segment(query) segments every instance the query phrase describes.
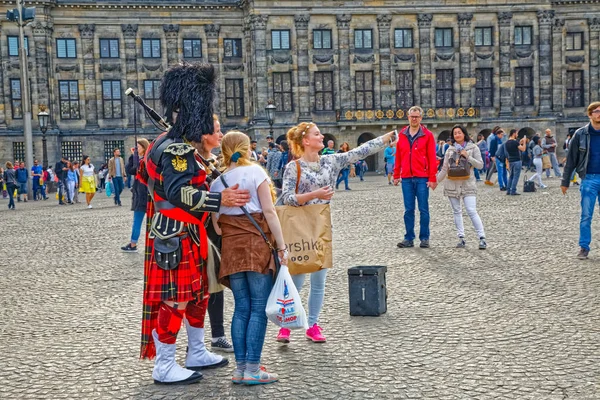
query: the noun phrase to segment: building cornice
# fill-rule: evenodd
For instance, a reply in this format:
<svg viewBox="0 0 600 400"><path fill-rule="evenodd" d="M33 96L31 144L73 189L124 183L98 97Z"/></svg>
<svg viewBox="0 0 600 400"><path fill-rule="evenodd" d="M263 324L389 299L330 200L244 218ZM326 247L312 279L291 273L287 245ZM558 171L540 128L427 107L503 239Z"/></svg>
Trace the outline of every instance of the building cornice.
<svg viewBox="0 0 600 400"><path fill-rule="evenodd" d="M200 3L196 4L181 1L174 4L167 4L157 1L154 5L152 1L145 1L144 3L130 2L126 0L109 3L77 1L73 1L68 3L58 3L55 1L49 1L40 0L36 1L26 1L26 6L46 5L54 8L102 10L107 10L111 9L118 10L126 9L133 10L159 10L163 9L196 10L238 10L243 7L242 3L234 1L224 4L210 3L204 4ZM1 5L11 5L16 4L15 0L2 0Z"/></svg>

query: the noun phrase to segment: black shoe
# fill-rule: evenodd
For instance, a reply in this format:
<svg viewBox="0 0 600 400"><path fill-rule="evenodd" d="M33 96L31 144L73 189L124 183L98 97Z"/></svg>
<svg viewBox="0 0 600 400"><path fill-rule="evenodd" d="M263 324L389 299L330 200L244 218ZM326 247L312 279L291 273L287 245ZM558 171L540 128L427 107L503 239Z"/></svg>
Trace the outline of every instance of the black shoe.
<svg viewBox="0 0 600 400"><path fill-rule="evenodd" d="M344 189L348 191L351 190L349 187Z"/></svg>
<svg viewBox="0 0 600 400"><path fill-rule="evenodd" d="M511 194L514 196L522 195L520 194L522 193L518 193L516 192Z"/></svg>
<svg viewBox="0 0 600 400"><path fill-rule="evenodd" d="M583 249L585 248L580 248L580 250L577 256L578 259L583 260L587 259L589 254L589 250Z"/></svg>
<svg viewBox="0 0 600 400"><path fill-rule="evenodd" d="M459 242L457 243L456 248L465 248L466 246L466 242L464 238L463 237L459 237Z"/></svg>
<svg viewBox="0 0 600 400"><path fill-rule="evenodd" d="M125 246L121 247L121 251L129 253L138 252L138 250L137 246L131 246L131 244L129 243Z"/></svg>
<svg viewBox="0 0 600 400"><path fill-rule="evenodd" d="M578 182L573 182L574 185L578 186L581 184Z"/></svg>
<svg viewBox="0 0 600 400"><path fill-rule="evenodd" d="M429 240L421 240L420 245L419 247L422 248L430 248Z"/></svg>
<svg viewBox="0 0 600 400"><path fill-rule="evenodd" d="M484 237L481 237L479 243L479 249L481 250L485 250L487 248L487 244Z"/></svg>
<svg viewBox="0 0 600 400"><path fill-rule="evenodd" d="M398 246L396 247L401 248L407 248L414 247L414 242L411 240L404 240L396 245Z"/></svg>
<svg viewBox="0 0 600 400"><path fill-rule="evenodd" d="M501 186L500 191L507 191L507 188L506 187L502 187Z"/></svg>
<svg viewBox="0 0 600 400"><path fill-rule="evenodd" d="M224 337L219 337L216 342L211 342L211 348L213 351L217 351L229 353L233 353L233 347L231 343Z"/></svg>

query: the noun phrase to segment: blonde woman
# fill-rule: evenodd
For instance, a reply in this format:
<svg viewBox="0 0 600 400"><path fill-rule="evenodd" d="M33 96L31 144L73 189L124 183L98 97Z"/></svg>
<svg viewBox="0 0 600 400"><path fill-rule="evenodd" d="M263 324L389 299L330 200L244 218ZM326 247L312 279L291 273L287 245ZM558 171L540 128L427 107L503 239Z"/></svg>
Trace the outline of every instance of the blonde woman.
<svg viewBox="0 0 600 400"><path fill-rule="evenodd" d="M287 131L287 140L292 152L298 158L298 163L301 169L298 183L297 162L292 162L287 165L283 178L282 200L284 204L294 206L301 206L313 204L326 204L330 202L334 193L333 187L341 170L371 155L383 150L393 137L393 132L389 132L381 137L371 140L352 150L335 154L319 155L323 148L323 135L316 124L304 122ZM319 315L323 304L327 268L308 274L292 275L295 284L299 291L304 283L306 276L310 275L311 284L308 305L308 316L309 328L306 332L306 337L316 343L327 341L318 322ZM290 329L282 328L276 340L287 344L290 340Z"/></svg>
<svg viewBox="0 0 600 400"><path fill-rule="evenodd" d="M268 297L272 288L275 263L270 248L240 207L229 207L221 206L219 213L212 218L216 232L222 234L222 250L219 277L223 284L231 288L235 301L235 308L231 326L231 336L237 365L232 377L232 383L252 385L275 383L278 379L276 374L269 373L259 367L267 325L265 310ZM272 185L266 171L251 160L250 140L244 133L233 131L223 136L221 148L226 171L211 184L211 192L222 192L227 187L238 185L240 189L249 191L252 199L244 206L256 221L272 243L276 244L282 264L287 264L287 255L282 230L275 210Z"/></svg>
<svg viewBox="0 0 600 400"><path fill-rule="evenodd" d="M79 178L80 185L79 192L85 193L86 197L86 202L89 210L92 208L91 202L96 192L96 184L94 172L94 167L91 163L90 157L85 154L82 158L82 165L80 168L80 180Z"/></svg>

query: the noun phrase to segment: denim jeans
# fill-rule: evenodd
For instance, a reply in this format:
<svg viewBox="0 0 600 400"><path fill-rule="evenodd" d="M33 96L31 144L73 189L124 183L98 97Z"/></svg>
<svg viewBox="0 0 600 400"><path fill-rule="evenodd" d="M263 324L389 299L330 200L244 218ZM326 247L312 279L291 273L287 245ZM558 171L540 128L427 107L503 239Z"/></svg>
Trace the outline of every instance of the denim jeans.
<svg viewBox="0 0 600 400"><path fill-rule="evenodd" d="M14 194L16 187L16 185L10 183L6 185L9 199L9 203L8 205L9 209L15 207L14 198Z"/></svg>
<svg viewBox="0 0 600 400"><path fill-rule="evenodd" d="M364 181L364 168L362 164L360 166L356 168L357 175L359 176L360 180L360 181Z"/></svg>
<svg viewBox="0 0 600 400"><path fill-rule="evenodd" d="M477 181L480 181L481 180L480 175L480 171L476 168L474 168L474 174Z"/></svg>
<svg viewBox="0 0 600 400"><path fill-rule="evenodd" d="M556 177L561 177L562 175L560 171L559 164L555 153L551 152L548 152L553 170ZM550 178L550 169L546 169L546 176Z"/></svg>
<svg viewBox="0 0 600 400"><path fill-rule="evenodd" d="M115 196L115 204L121 204L120 194L121 194L124 188L123 178L121 177L113 177L112 179L114 192Z"/></svg>
<svg viewBox="0 0 600 400"><path fill-rule="evenodd" d="M265 310L267 302L273 283L271 274L262 274L255 272L241 272L230 275L230 285L235 301L234 313L231 328L231 336L233 344L236 363L260 363L267 325L267 318Z"/></svg>
<svg viewBox="0 0 600 400"><path fill-rule="evenodd" d="M42 198L46 198L46 196L45 185L40 185L39 182L39 178L34 176L33 181L33 199L37 201L37 195L39 190L40 194L41 192Z"/></svg>
<svg viewBox="0 0 600 400"><path fill-rule="evenodd" d="M144 218L146 213L143 211L134 211L134 215L132 228L131 243L137 243L141 233L141 229Z"/></svg>
<svg viewBox="0 0 600 400"><path fill-rule="evenodd" d="M317 323L322 307L324 298L326 278L328 269L321 269L321 270L308 274L304 274L292 275L292 279L298 291L300 291L305 281L306 276L310 274L310 291L308 301L308 322L310 327Z"/></svg>
<svg viewBox="0 0 600 400"><path fill-rule="evenodd" d="M412 242L415 238L415 215L416 201L418 201L418 207L420 215L420 227L419 240L429 240L430 233L429 228L430 218L428 202L429 194L429 189L427 185L428 178L403 178L401 183L405 210L404 215L404 220L406 232L404 239Z"/></svg>
<svg viewBox="0 0 600 400"><path fill-rule="evenodd" d="M582 180L580 188L581 198L581 208L580 231L579 246L584 249L590 251L591 235L591 227L595 205L597 201L600 203L600 174L587 174L584 180Z"/></svg>
<svg viewBox="0 0 600 400"><path fill-rule="evenodd" d="M507 192L507 193L514 194L517 192L517 185L518 185L522 167L522 161L509 162L509 169L510 167Z"/></svg>
<svg viewBox="0 0 600 400"><path fill-rule="evenodd" d="M67 198L68 198L68 192L66 186L66 181L64 180L59 180L58 183L58 196L59 204L63 204L63 196ZM66 194L65 196L65 192L67 192Z"/></svg>
<svg viewBox="0 0 600 400"><path fill-rule="evenodd" d="M506 175L507 173L505 163L496 158L495 162L497 171L498 173L498 183L501 189L502 188L507 188L507 179Z"/></svg>
<svg viewBox="0 0 600 400"><path fill-rule="evenodd" d="M345 168L341 170L340 175L337 179L336 184L336 189L338 188L339 184L343 181L345 185L345 189L349 189L348 182L349 172L350 172L349 168Z"/></svg>

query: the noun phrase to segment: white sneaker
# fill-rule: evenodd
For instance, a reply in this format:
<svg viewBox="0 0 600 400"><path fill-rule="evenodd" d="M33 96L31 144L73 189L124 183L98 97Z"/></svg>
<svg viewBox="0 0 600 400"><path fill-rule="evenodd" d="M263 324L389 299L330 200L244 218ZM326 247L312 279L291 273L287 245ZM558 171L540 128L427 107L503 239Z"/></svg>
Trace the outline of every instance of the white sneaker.
<svg viewBox="0 0 600 400"><path fill-rule="evenodd" d="M88 207L86 208L91 209L93 208L91 204L89 205L88 206Z"/></svg>

